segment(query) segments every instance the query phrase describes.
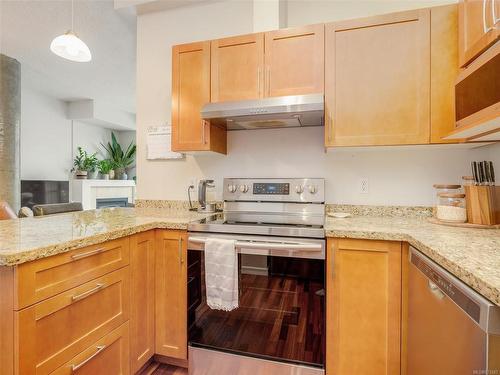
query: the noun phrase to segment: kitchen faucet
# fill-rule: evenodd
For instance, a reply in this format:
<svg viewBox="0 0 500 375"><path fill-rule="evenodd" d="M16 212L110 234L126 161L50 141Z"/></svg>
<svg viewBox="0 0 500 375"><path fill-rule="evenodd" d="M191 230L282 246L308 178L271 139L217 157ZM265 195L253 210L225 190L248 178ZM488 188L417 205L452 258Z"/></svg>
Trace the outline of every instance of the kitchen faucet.
<svg viewBox="0 0 500 375"><path fill-rule="evenodd" d="M207 204L206 194L208 186L209 187L215 187L214 180L208 179L204 180L200 180L199 182L198 191L198 199L200 207L197 211L208 212L214 212L215 210L215 205L213 204Z"/></svg>

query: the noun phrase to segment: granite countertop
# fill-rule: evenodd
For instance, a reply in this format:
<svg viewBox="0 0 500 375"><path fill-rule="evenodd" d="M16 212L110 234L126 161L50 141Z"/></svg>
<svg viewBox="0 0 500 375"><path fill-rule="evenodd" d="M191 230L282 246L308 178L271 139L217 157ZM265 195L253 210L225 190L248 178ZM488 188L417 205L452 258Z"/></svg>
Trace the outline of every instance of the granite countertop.
<svg viewBox="0 0 500 375"><path fill-rule="evenodd" d="M10 266L57 254L78 248L95 244L156 228L174 229L185 230L190 222L209 216L211 214L201 214L183 209L165 208L113 208L111 209L93 210L48 216L8 220L0 221L0 266Z"/></svg>
<svg viewBox="0 0 500 375"><path fill-rule="evenodd" d="M185 230L189 223L212 215L191 212L180 206L172 206L167 208L118 208L86 211L42 217L8 220L0 221L0 266L11 266L136 233L158 228ZM484 296L500 306L500 230L458 228L438 225L429 223L425 217L394 217L355 216L345 219L335 219L328 217L325 223L325 232L327 237L334 237L406 241Z"/></svg>
<svg viewBox="0 0 500 375"><path fill-rule="evenodd" d="M468 285L500 307L500 229L474 229L445 226L429 223L426 218L390 217L364 217L355 216L343 219L327 218L325 224L326 237L390 240L406 241Z"/></svg>

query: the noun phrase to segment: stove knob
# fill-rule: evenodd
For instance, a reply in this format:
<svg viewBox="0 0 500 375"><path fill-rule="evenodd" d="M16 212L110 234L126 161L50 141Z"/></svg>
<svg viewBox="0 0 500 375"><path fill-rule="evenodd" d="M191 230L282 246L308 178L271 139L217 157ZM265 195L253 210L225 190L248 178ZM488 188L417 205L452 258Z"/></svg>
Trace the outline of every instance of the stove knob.
<svg viewBox="0 0 500 375"><path fill-rule="evenodd" d="M227 187L228 191L231 193L235 193L237 189L237 186L233 184L229 184Z"/></svg>
<svg viewBox="0 0 500 375"><path fill-rule="evenodd" d="M304 187L300 185L296 185L298 186L295 186L295 190L297 194L299 194L303 193L304 189Z"/></svg>
<svg viewBox="0 0 500 375"><path fill-rule="evenodd" d="M309 185L308 190L309 188L309 192L312 194L315 194L317 191L317 187L313 185Z"/></svg>
<svg viewBox="0 0 500 375"><path fill-rule="evenodd" d="M242 185L240 185L239 190L243 193L244 193L248 192L249 188L248 185L244 184Z"/></svg>

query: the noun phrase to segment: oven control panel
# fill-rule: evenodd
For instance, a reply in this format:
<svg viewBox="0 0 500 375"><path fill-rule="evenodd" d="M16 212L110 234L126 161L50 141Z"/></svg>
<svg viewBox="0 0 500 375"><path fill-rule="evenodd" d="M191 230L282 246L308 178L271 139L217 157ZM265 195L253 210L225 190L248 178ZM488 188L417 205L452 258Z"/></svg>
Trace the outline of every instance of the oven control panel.
<svg viewBox="0 0 500 375"><path fill-rule="evenodd" d="M290 183L253 183L253 195L270 195L274 194L281 195L290 195Z"/></svg>
<svg viewBox="0 0 500 375"><path fill-rule="evenodd" d="M270 179L234 178L225 178L224 185L223 197L225 201L241 201L300 202L324 203L325 199L324 195L325 185L324 179L320 178L312 178Z"/></svg>

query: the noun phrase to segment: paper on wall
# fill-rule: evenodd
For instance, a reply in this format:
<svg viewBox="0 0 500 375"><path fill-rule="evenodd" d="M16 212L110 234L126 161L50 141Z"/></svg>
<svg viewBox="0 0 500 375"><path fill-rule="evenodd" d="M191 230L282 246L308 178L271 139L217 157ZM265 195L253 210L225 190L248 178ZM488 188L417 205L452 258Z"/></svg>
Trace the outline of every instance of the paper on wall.
<svg viewBox="0 0 500 375"><path fill-rule="evenodd" d="M158 126L156 127L152 126L148 128L147 137L147 160L170 159L179 159L184 157L184 154L171 151L171 126Z"/></svg>

